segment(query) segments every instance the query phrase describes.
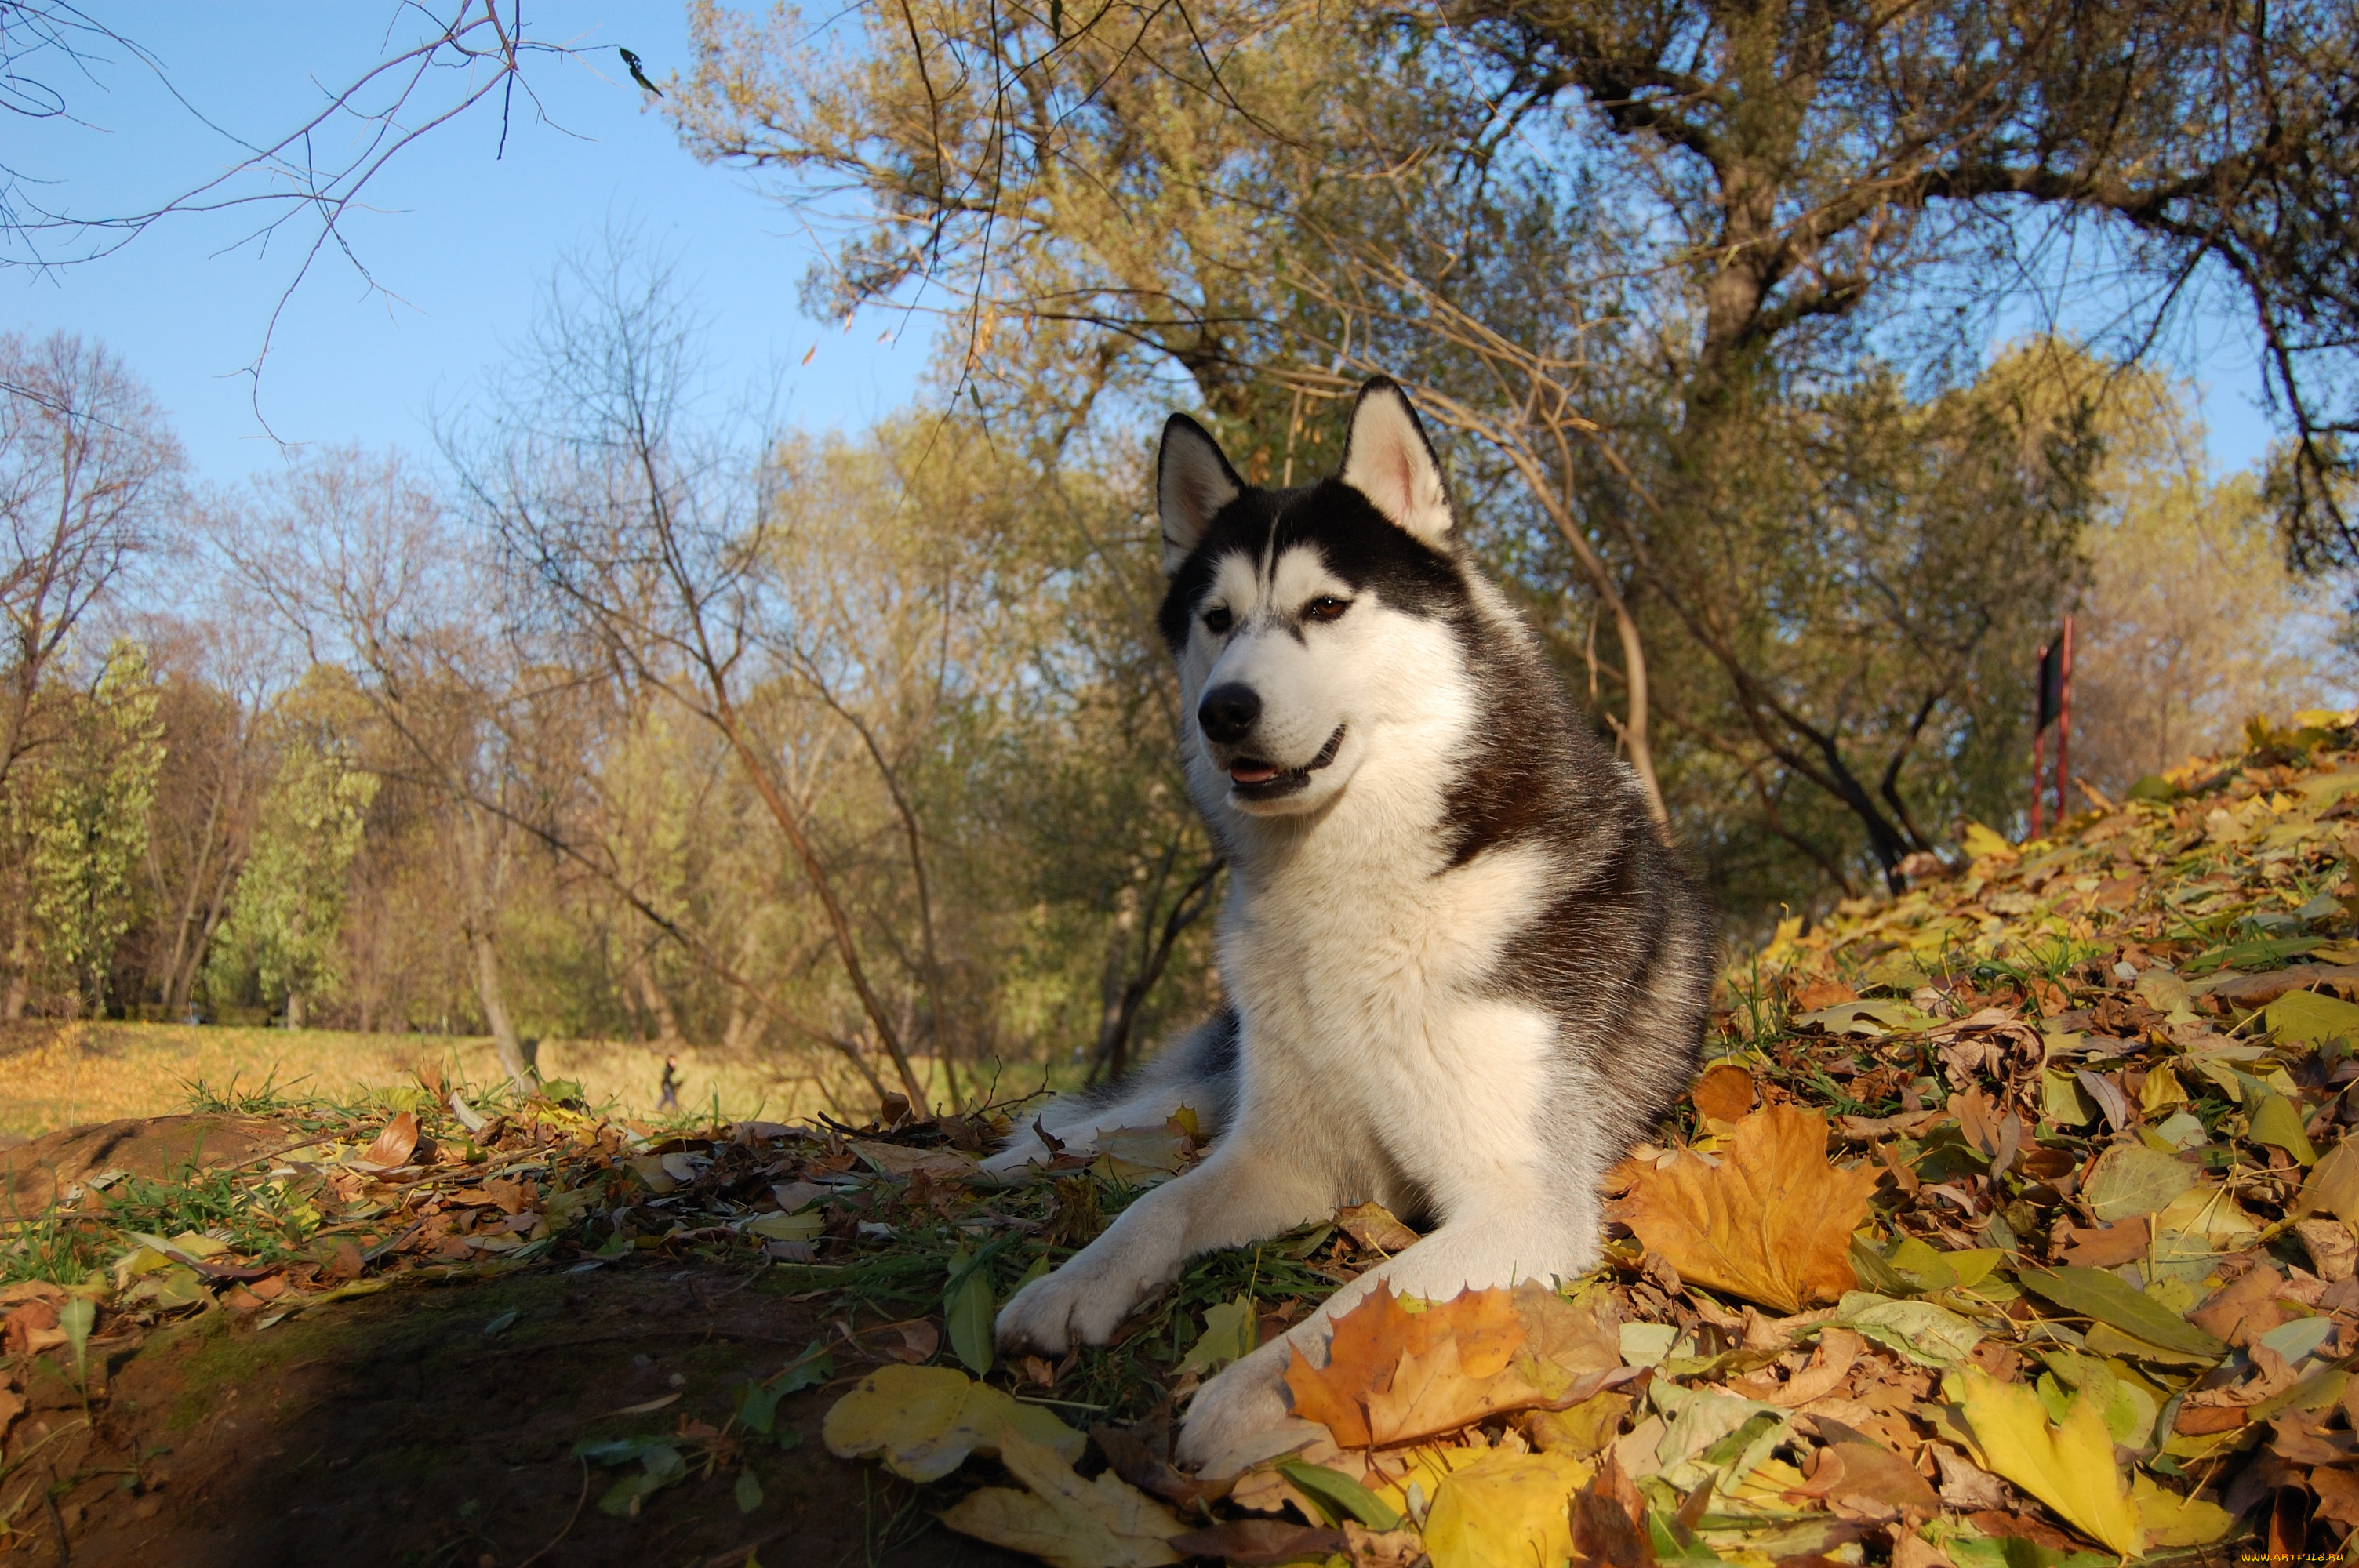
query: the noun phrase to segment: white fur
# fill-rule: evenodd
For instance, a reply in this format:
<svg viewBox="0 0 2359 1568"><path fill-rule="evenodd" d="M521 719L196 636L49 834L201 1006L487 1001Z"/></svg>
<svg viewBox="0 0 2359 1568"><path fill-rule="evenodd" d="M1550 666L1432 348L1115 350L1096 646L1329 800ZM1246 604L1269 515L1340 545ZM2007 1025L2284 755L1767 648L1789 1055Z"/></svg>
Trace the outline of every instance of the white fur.
<svg viewBox="0 0 2359 1568"><path fill-rule="evenodd" d="M1563 1129L1539 1125L1562 1054L1549 1050L1558 1021L1484 988L1503 946L1540 912L1555 884L1551 862L1539 848L1495 849L1447 871L1435 828L1478 706L1462 654L1448 629L1360 595L1336 622L1302 624L1302 606L1321 594L1346 595L1313 549L1293 548L1274 560L1224 562L1210 597L1234 618L1225 637L1197 625L1180 660L1190 711L1210 684L1244 677L1261 694L1271 762L1301 767L1340 726L1347 737L1332 765L1311 773L1309 788L1276 803L1242 803L1191 724L1185 753L1191 790L1233 849L1232 885L1219 938L1220 974L1243 1023L1239 1105L1201 1166L1138 1198L1093 1245L1013 1297L997 1319L1000 1340L1058 1354L1075 1342L1105 1343L1136 1303L1201 1251L1252 1242L1367 1198L1439 1216L1435 1231L1332 1298L1310 1319L1207 1383L1191 1406L1179 1452L1198 1465L1287 1414L1280 1379L1293 1349L1323 1364L1332 1320L1381 1281L1424 1298L1583 1271L1594 1262L1599 1229L1593 1179L1566 1180ZM1395 520L1436 524L1419 479L1386 420L1362 417L1352 437L1378 490L1407 471L1395 494L1369 493ZM1049 1123L1060 1137L1169 1115L1169 1091ZM1474 600L1499 636L1524 635L1495 593ZM1005 1172L1047 1152L1027 1135L992 1163ZM1407 425L1417 460L1431 467L1420 436Z"/></svg>

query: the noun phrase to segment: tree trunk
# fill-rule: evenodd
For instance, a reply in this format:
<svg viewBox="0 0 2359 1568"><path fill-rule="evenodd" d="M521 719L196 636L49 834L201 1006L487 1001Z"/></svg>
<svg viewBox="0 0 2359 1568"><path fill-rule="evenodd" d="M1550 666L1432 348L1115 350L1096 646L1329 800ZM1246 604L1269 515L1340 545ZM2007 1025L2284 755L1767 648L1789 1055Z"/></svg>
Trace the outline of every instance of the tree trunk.
<svg viewBox="0 0 2359 1568"><path fill-rule="evenodd" d="M643 1004L655 1022L658 1044L668 1052L685 1044L674 1010L652 973L652 968L643 953L633 966L634 980Z"/></svg>
<svg viewBox="0 0 2359 1568"><path fill-rule="evenodd" d="M304 993L299 989L290 989L287 999L286 1011L286 1028L290 1031L301 1030L307 1026L306 1020L307 1010Z"/></svg>
<svg viewBox="0 0 2359 1568"><path fill-rule="evenodd" d="M749 1054L759 1048L767 1028L767 1021L748 1009L745 992L733 987L730 992L730 1007L723 1035L723 1050L733 1056ZM759 957L756 937L750 926L740 934L737 956L740 969L749 969Z"/></svg>
<svg viewBox="0 0 2359 1568"><path fill-rule="evenodd" d="M519 1094L528 1094L539 1085L537 1065L522 1044L506 1004L499 957L495 939L484 923L471 923L465 935L473 960L475 987L489 1031L495 1042L497 1060Z"/></svg>
<svg viewBox="0 0 2359 1568"><path fill-rule="evenodd" d="M8 955L8 978L5 999L0 1000L0 1020L12 1022L22 1019L28 999L28 969L30 958L27 930L29 914L22 914Z"/></svg>
<svg viewBox="0 0 2359 1568"><path fill-rule="evenodd" d="M1225 857L1214 856L1190 882L1166 915L1158 936L1153 932L1151 907L1143 938L1153 937L1151 946L1142 943L1139 969L1117 991L1109 974L1106 1003L1089 1075L1093 1081L1117 1076L1126 1067L1132 1034L1146 998L1166 971L1179 938L1212 904L1213 882L1226 864ZM1158 876L1156 897L1159 903L1161 880Z"/></svg>

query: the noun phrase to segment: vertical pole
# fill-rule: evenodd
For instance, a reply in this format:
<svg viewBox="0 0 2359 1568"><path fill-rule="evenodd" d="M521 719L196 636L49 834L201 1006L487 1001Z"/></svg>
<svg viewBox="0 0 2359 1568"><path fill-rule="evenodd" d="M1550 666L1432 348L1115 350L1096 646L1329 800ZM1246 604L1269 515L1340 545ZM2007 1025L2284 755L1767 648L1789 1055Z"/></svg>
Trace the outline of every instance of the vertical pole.
<svg viewBox="0 0 2359 1568"><path fill-rule="evenodd" d="M2069 740L2071 724L2071 702L2073 648L2073 617L2068 613L2063 620L2061 651L2061 697L2059 722L2059 741L2057 752L2056 816L2060 827L2068 815L2067 788L2069 778Z"/></svg>
<svg viewBox="0 0 2359 1568"><path fill-rule="evenodd" d="M2036 840L2042 836L2044 797L2046 791L2044 743L2045 728L2035 728L2032 774L2034 789L2030 817L2030 838Z"/></svg>

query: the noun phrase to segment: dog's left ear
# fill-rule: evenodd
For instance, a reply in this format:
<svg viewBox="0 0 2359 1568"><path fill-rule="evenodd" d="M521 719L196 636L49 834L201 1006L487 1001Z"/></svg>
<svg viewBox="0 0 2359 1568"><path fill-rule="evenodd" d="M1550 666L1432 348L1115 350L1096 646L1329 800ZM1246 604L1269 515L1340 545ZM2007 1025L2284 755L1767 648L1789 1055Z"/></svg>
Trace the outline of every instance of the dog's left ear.
<svg viewBox="0 0 2359 1568"><path fill-rule="evenodd" d="M1243 493L1245 487L1213 438L1188 416L1175 413L1167 420L1158 458L1158 497L1163 563L1167 576L1175 575L1195 547L1214 515Z"/></svg>
<svg viewBox="0 0 2359 1568"><path fill-rule="evenodd" d="M1341 475L1342 480L1366 497L1386 517L1429 546L1438 550L1449 550L1454 525L1435 454L1403 390L1388 378L1376 377L1364 384L1354 406Z"/></svg>

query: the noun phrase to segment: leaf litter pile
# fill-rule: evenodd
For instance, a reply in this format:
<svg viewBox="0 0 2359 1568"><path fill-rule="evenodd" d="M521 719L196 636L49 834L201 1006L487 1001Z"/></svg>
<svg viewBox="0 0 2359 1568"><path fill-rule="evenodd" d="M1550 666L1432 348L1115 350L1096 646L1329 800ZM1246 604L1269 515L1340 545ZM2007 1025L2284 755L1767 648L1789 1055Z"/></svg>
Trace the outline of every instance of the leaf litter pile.
<svg viewBox="0 0 2359 1568"><path fill-rule="evenodd" d="M1957 865L1807 929L1795 921L1729 972L1701 1074L1674 1120L1614 1173L1605 1261L1588 1279L1417 1302L1379 1290L1340 1320L1325 1366L1290 1365L1288 1423L1195 1475L1172 1466L1169 1444L1195 1389L1416 1235L1372 1205L1261 1246L1199 1260L1102 1349L1001 1362L990 1340L996 1306L1198 1155L1193 1122L1122 1131L1004 1187L976 1179L974 1156L1020 1125L1020 1107L929 1119L891 1100L871 1127L745 1125L688 1134L623 1125L549 1099L484 1105L435 1083L402 1111L280 1108L285 1146L242 1166L158 1183L105 1171L69 1185L0 1252L7 1378L0 1387L0 1541L23 1539L103 1465L112 1370L175 1332L266 1336L432 1287L544 1274L608 1281L692 1262L809 1325L730 1388L621 1405L569 1449L588 1508L633 1529L689 1510L761 1522L810 1462L858 1469L869 1560L933 1561L993 1546L1067 1568L1214 1561L1383 1567L1824 1562L1998 1568L2342 1552L2359 1514L2359 732L2354 716L2304 713L2286 730L2256 722L2242 754L2176 769L2024 846L1970 827ZM104 1484L137 1492L138 1461Z"/></svg>

